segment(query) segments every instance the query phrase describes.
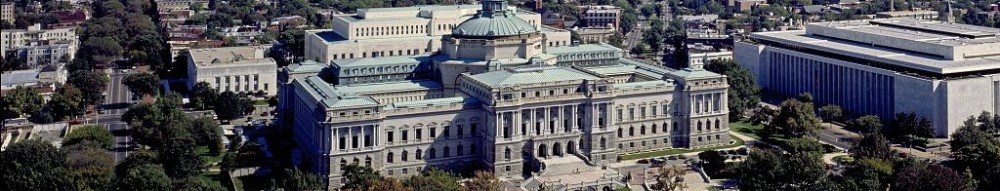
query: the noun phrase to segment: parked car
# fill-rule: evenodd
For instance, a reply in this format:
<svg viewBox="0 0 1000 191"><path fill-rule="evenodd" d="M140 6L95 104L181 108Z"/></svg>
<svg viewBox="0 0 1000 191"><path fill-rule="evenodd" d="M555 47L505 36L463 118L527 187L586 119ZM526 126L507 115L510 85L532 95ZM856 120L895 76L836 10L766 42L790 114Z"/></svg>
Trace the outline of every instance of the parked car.
<svg viewBox="0 0 1000 191"><path fill-rule="evenodd" d="M669 156L668 159L671 160L676 160L679 158L676 156Z"/></svg>

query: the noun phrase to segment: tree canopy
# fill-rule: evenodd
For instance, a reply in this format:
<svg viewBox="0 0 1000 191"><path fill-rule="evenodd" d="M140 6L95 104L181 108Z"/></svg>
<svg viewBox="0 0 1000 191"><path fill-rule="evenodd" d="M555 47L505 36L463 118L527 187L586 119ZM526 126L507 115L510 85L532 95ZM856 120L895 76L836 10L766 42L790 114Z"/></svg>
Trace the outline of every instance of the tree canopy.
<svg viewBox="0 0 1000 191"><path fill-rule="evenodd" d="M727 94L729 102L727 104L730 115L730 120L739 120L746 116L747 113L758 106L761 100L760 95L761 89L750 71L741 67L731 60L714 60L704 67L706 70L726 75L729 88Z"/></svg>
<svg viewBox="0 0 1000 191"><path fill-rule="evenodd" d="M26 140L9 145L6 150L0 153L0 185L4 188L1 190L71 190L71 185L66 175L67 171L66 166L66 155L51 144L50 143L37 140Z"/></svg>
<svg viewBox="0 0 1000 191"><path fill-rule="evenodd" d="M91 146L98 148L109 150L114 146L114 137L108 129L95 125L87 125L83 126L77 126L65 136L62 142L63 147L67 147L76 145Z"/></svg>
<svg viewBox="0 0 1000 191"><path fill-rule="evenodd" d="M9 119L21 117L21 116L26 114L31 115L38 114L41 110L44 103L44 99L36 90L27 88L22 86L19 86L5 93L0 100L3 106L0 110L0 114L3 119Z"/></svg>
<svg viewBox="0 0 1000 191"><path fill-rule="evenodd" d="M127 86L132 93L142 95L152 95L154 96L159 94L160 88L161 83L159 77L155 75L147 73L137 73L126 76L123 80L122 83Z"/></svg>
<svg viewBox="0 0 1000 191"><path fill-rule="evenodd" d="M782 135L788 137L814 136L820 129L821 120L816 115L814 111L813 104L810 102L804 102L799 99L789 99L781 103L780 108L776 116L772 119L770 123L765 126L765 133L770 134Z"/></svg>

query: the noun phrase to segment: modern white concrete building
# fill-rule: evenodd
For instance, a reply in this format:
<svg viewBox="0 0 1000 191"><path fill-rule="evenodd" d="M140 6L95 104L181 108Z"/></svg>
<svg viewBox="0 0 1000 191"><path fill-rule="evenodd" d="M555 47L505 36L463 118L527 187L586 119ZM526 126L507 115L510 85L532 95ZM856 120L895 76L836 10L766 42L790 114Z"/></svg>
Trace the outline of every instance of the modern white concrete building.
<svg viewBox="0 0 1000 191"><path fill-rule="evenodd" d="M764 89L788 96L793 96L803 92L812 92L819 106L830 104L840 105L848 112L864 115L876 115L890 120L894 113L913 112L931 119L937 136L946 137L953 133L968 117L987 111L996 113L1000 111L1000 29L927 20L901 19L884 20L862 20L815 23L807 25L805 30L756 33L735 43L735 57L737 62L753 72Z"/></svg>
<svg viewBox="0 0 1000 191"><path fill-rule="evenodd" d="M727 100L727 82L725 76L705 71L699 64L681 71L624 59L622 50L606 44L594 44L574 46L549 46L548 34L536 24L519 17L501 0L483 0L482 8L476 15L456 24L447 35L440 37L441 51L434 54L400 55L371 58L342 59L325 62L308 61L283 68L279 75L280 89L278 122L292 129L307 168L326 177L331 190L343 185L343 168L350 164L369 166L387 176L405 178L431 167L451 171L488 170L507 181L516 189L536 190L542 184L573 190L609 190L623 186L620 174L606 166L610 163L617 163L619 154L674 148L695 148L729 144Z"/></svg>
<svg viewBox="0 0 1000 191"><path fill-rule="evenodd" d="M219 91L231 91L239 93L246 93L254 95L260 95L273 96L277 94L276 78L277 64L274 59L265 56L265 48L261 47L229 47L225 48L195 49L189 50L188 67L188 88L190 89L200 82L206 82Z"/></svg>
<svg viewBox="0 0 1000 191"><path fill-rule="evenodd" d="M37 24L30 26L26 29L8 30L4 30L0 31L0 52L14 51L18 47L28 45L33 42L49 41L50 42L68 42L73 46L78 46L78 36L76 35L75 28L62 28L42 30L40 24Z"/></svg>
<svg viewBox="0 0 1000 191"><path fill-rule="evenodd" d="M355 14L348 14L334 15L332 19L332 29L312 30L306 32L305 43L306 47L305 58L327 63L334 60L419 55L439 51L441 47L441 37L450 34L458 24L474 16L482 6L476 5L430 5L424 6L389 8L361 9ZM515 11L510 7L515 14L510 15L522 19L534 26L542 29L542 33L566 33L557 35L550 35L549 46L562 46L569 45L570 38L569 31L547 27L542 27L540 14L527 11Z"/></svg>

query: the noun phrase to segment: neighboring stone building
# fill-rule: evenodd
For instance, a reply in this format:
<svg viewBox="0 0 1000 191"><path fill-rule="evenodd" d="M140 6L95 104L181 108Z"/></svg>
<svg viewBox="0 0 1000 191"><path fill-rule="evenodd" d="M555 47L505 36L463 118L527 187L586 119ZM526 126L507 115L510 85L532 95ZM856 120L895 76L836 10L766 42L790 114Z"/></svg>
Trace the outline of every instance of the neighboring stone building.
<svg viewBox="0 0 1000 191"><path fill-rule="evenodd" d="M6 93L6 92L14 89L19 86L36 89L47 99L51 93L56 89L56 85L65 83L67 78L67 72L63 66L64 65L49 65L39 69L35 69L11 71L2 73L2 80L0 80L0 92Z"/></svg>
<svg viewBox="0 0 1000 191"><path fill-rule="evenodd" d="M190 9L191 5L196 4L200 4L206 10L208 10L208 5L210 1L208 0L154 0L157 4L158 11L162 12L165 11L182 10L186 10Z"/></svg>
<svg viewBox="0 0 1000 191"><path fill-rule="evenodd" d="M543 184L567 190L609 190L623 186L620 174L606 166L616 162L619 154L674 148L696 148L729 144L726 76L706 71L699 64L679 71L625 59L621 49L605 44L593 44L574 46L550 46L548 33L537 25L515 16L503 0L484 0L481 11L474 16L458 23L440 40L441 52L433 54L400 55L371 58L340 59L329 62L308 61L283 68L279 75L279 123L291 128L308 169L327 178L331 191L343 185L342 169L349 164L368 166L387 176L400 178L415 175L431 167L452 171L488 170L517 187L532 190Z"/></svg>
<svg viewBox="0 0 1000 191"><path fill-rule="evenodd" d="M332 16L332 29L312 30L306 31L305 44L305 58L325 63L336 60L384 57L391 56L414 56L438 51L441 47L441 37L450 34L457 25L475 15L481 7L477 5L431 5L425 6L386 8L360 9L356 14L344 14ZM507 16L520 18L536 27L541 27L541 15L533 12L519 10L515 13ZM565 35L567 39L548 39L552 46L562 46L569 45L569 35ZM543 33L570 33L564 30L548 30Z"/></svg>
<svg viewBox="0 0 1000 191"><path fill-rule="evenodd" d="M932 121L936 137L948 137L969 117L985 111L1000 114L1000 29L926 20L902 19L883 20L858 20L808 24L805 30L755 33L748 38L736 41L735 56L738 63L753 72L764 89L786 96L794 96L804 92L811 92L818 106L833 104L841 106L847 112L863 115L876 115L884 119L891 119L896 112L914 112L918 115L927 117Z"/></svg>
<svg viewBox="0 0 1000 191"><path fill-rule="evenodd" d="M580 37L581 43L607 43L609 38L616 34L616 28L577 28L573 31Z"/></svg>
<svg viewBox="0 0 1000 191"><path fill-rule="evenodd" d="M219 91L231 91L239 93L246 93L257 95L273 96L277 94L276 77L277 65L274 59L265 56L265 49L261 47L229 47L227 48L193 49L189 50L188 69L188 88L190 89L200 82L206 82Z"/></svg>
<svg viewBox="0 0 1000 191"><path fill-rule="evenodd" d="M71 42L56 42L58 43L46 44L37 44L33 43L30 45L17 47L15 55L19 58L25 61L25 64L30 67L50 65L53 64L65 64L65 62L71 61L75 55L77 46ZM64 56L66 60L63 60Z"/></svg>
<svg viewBox="0 0 1000 191"><path fill-rule="evenodd" d="M0 31L0 52L6 52L15 50L17 47L29 45L32 43L47 42L66 42L74 46L78 46L78 36L76 35L75 28L63 28L43 30L42 31L40 23L30 26L27 29L5 30Z"/></svg>
<svg viewBox="0 0 1000 191"><path fill-rule="evenodd" d="M616 6L604 5L599 6L593 5L586 6L581 6L579 7L582 13L580 18L586 25L586 27L605 28L613 28L617 29L620 25L620 21L622 14L622 9Z"/></svg>
<svg viewBox="0 0 1000 191"><path fill-rule="evenodd" d="M13 2L9 2L11 3L3 3L0 7L0 20L6 21L12 25L15 21L15 7Z"/></svg>

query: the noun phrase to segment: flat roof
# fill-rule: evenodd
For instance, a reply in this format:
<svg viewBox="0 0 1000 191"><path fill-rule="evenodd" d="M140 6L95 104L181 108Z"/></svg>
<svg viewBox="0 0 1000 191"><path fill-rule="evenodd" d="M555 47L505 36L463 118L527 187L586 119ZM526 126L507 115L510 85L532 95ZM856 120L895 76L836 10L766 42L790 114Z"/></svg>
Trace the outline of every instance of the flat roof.
<svg viewBox="0 0 1000 191"><path fill-rule="evenodd" d="M571 46L548 47L546 50L546 54L561 55L566 54L581 53L604 52L617 52L622 50L609 44L581 44L583 45Z"/></svg>
<svg viewBox="0 0 1000 191"><path fill-rule="evenodd" d="M927 54L871 45L838 39L809 35L802 30L796 30L794 31L785 31L756 33L752 35L754 38L802 47L854 57L882 61L889 64L935 73L943 74L965 72L969 72L996 69L1000 69L1000 55L983 57L970 58L962 60L951 60Z"/></svg>
<svg viewBox="0 0 1000 191"><path fill-rule="evenodd" d="M347 94L351 94L366 95L384 93L402 92L411 91L425 91L429 90L440 89L444 86L439 83L431 80L419 80L417 81L405 81L370 84L364 84L345 86L335 86L334 90Z"/></svg>
<svg viewBox="0 0 1000 191"><path fill-rule="evenodd" d="M258 64L273 64L275 63L274 59L264 56L264 47L227 47L225 48L191 49L189 52L189 56L195 65L195 67L206 67L222 65L235 65Z"/></svg>
<svg viewBox="0 0 1000 191"><path fill-rule="evenodd" d="M7 72L0 74L0 79L2 79L0 83L4 86L10 86L21 85L31 83L35 83L39 82L38 76L41 70L39 69L32 69L30 70L19 70L15 71Z"/></svg>

